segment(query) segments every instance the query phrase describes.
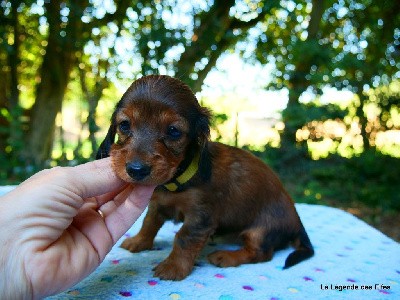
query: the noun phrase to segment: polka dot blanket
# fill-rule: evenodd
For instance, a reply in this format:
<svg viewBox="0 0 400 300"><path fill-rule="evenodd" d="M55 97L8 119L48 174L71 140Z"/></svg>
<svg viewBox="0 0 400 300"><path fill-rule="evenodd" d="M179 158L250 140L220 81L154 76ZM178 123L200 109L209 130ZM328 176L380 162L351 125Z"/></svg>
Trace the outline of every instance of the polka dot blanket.
<svg viewBox="0 0 400 300"><path fill-rule="evenodd" d="M400 299L400 245L380 232L350 214L335 208L315 205L297 204L296 208L315 248L316 253L314 257L283 271L284 261L292 249L278 251L270 262L243 265L233 268L219 268L212 265L206 259L207 254L217 249L236 249L238 245L226 243L222 240L215 240L209 243L200 256L192 273L184 280L177 282L161 280L153 276L152 269L170 254L175 233L179 230L180 225L170 222L165 224L156 237L154 250L133 254L119 247L124 238L115 246L95 272L77 285L58 295L46 298L51 300L68 299L144 299L171 300L186 299L227 300L260 299L268 300L281 299ZM139 230L143 219L143 215L125 235L132 236Z"/></svg>

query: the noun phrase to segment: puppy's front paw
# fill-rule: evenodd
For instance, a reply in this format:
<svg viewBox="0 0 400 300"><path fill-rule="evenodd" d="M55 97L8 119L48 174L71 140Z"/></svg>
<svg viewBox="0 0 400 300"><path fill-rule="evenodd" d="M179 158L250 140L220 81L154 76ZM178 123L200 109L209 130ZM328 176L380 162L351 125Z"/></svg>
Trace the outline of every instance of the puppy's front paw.
<svg viewBox="0 0 400 300"><path fill-rule="evenodd" d="M239 265L241 265L240 264L232 251L216 251L208 255L208 259L210 263L214 264L216 266L225 268L226 267L235 267Z"/></svg>
<svg viewBox="0 0 400 300"><path fill-rule="evenodd" d="M140 236L136 236L134 237L125 239L121 244L121 248L123 248L129 251L134 253L139 252L146 250L151 250L153 246L153 242L151 241L145 240L139 237Z"/></svg>
<svg viewBox="0 0 400 300"><path fill-rule="evenodd" d="M189 275L193 267L193 265L191 265L182 261L178 262L175 262L174 260L167 258L167 259L160 263L154 270L154 275L159 278L165 280L171 280L178 281L183 279Z"/></svg>

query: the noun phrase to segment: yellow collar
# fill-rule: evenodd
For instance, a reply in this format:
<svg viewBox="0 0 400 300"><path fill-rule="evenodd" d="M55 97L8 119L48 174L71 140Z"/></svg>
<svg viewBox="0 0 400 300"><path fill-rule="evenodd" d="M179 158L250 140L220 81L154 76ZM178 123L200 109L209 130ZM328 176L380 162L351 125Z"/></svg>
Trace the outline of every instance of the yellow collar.
<svg viewBox="0 0 400 300"><path fill-rule="evenodd" d="M194 157L192 161L185 171L179 176L171 182L163 186L169 191L174 192L179 190L183 184L187 183L196 173L198 171L198 167L199 163L200 153L197 153Z"/></svg>

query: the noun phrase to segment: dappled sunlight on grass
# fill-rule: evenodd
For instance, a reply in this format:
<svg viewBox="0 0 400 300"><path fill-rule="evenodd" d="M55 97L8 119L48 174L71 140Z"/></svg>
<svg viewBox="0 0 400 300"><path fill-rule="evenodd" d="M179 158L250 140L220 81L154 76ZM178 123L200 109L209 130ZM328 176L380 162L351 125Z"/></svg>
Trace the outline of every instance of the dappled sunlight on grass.
<svg viewBox="0 0 400 300"><path fill-rule="evenodd" d="M315 160L328 157L331 154L337 153L341 156L348 158L359 155L363 152L363 142L357 122L352 122L349 127L340 121L328 120L324 122L313 121L310 126L306 126L297 131L297 141L306 143L311 157ZM244 112L218 125L216 130L212 131L212 139L221 141L221 142L234 145L237 138L237 146L246 146L254 150L261 150L267 145L274 147L279 147L280 141L279 132L284 128L284 124L280 121L273 118L261 117L256 113ZM395 157L400 157L400 131L390 130L391 131L381 132L376 135L376 148L383 153Z"/></svg>

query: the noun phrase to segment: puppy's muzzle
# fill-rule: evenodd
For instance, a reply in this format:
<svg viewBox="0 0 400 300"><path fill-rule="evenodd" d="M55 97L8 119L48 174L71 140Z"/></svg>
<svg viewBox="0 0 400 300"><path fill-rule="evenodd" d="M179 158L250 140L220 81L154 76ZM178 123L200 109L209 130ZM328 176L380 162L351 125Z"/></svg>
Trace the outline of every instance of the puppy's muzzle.
<svg viewBox="0 0 400 300"><path fill-rule="evenodd" d="M129 176L133 179L137 181L140 181L144 179L148 176L150 175L151 171L151 166L150 166L138 161L134 161L126 164L126 171Z"/></svg>

